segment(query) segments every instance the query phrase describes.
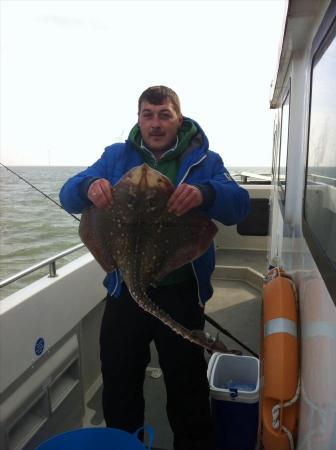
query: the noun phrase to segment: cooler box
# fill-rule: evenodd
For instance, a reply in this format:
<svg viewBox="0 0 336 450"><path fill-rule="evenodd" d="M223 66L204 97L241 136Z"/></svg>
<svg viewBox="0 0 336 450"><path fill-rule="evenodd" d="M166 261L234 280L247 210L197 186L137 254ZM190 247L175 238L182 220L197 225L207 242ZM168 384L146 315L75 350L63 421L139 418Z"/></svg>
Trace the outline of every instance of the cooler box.
<svg viewBox="0 0 336 450"><path fill-rule="evenodd" d="M209 361L208 370L208 377L210 388L210 393L211 407L216 429L217 446L218 450L254 450L256 446L258 427L259 391L259 362L258 358L247 356L241 356L228 354L214 353Z"/></svg>

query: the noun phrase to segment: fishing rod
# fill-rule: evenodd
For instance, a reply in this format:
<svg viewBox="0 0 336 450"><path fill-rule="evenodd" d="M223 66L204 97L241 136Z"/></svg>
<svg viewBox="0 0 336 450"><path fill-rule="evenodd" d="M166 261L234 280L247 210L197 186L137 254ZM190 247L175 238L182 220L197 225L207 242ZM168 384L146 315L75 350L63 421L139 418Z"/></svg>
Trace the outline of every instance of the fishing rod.
<svg viewBox="0 0 336 450"><path fill-rule="evenodd" d="M22 176L2 163L0 161L0 165L23 181L31 187L37 191L49 200L51 201L70 215L75 219L78 221L80 221L80 219L71 213L65 210L62 205L46 194L27 180Z"/></svg>
<svg viewBox="0 0 336 450"><path fill-rule="evenodd" d="M213 319L206 314L204 313L205 320L222 333L231 339L242 347L249 352L249 353L258 358L258 355L251 349L235 337L229 332L223 328Z"/></svg>
<svg viewBox="0 0 336 450"><path fill-rule="evenodd" d="M41 194L46 198L51 201L71 216L78 221L80 221L80 219L71 213L65 210L62 205L46 194L27 180L22 176L2 163L0 161L0 165L13 174L28 185L37 191ZM254 352L248 347L236 338L230 333L219 325L215 320L204 314L205 320L213 326L222 333L230 338L254 356L259 356Z"/></svg>

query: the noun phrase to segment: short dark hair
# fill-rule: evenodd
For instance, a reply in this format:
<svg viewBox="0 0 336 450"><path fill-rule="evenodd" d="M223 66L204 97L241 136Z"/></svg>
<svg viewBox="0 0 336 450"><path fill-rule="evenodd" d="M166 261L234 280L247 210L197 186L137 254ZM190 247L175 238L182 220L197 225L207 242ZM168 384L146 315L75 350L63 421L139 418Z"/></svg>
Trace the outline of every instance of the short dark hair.
<svg viewBox="0 0 336 450"><path fill-rule="evenodd" d="M163 85L153 86L146 89L140 96L138 102L138 114L141 108L141 103L146 100L147 102L155 105L159 105L163 103L163 102L167 100L171 101L176 112L179 116L181 113L180 100L176 93L170 88Z"/></svg>

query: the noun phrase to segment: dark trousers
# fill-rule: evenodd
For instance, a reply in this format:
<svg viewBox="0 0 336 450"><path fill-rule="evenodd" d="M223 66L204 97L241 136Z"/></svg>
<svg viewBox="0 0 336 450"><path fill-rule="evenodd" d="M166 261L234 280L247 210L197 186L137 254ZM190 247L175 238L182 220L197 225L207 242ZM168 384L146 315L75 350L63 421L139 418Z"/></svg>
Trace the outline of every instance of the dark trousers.
<svg viewBox="0 0 336 450"><path fill-rule="evenodd" d="M158 352L160 365L164 376L167 394L167 414L174 436L174 450L214 450L213 426L209 404L209 387L206 374L207 368L203 349L177 335L160 321L142 310L131 297L124 286L121 295L118 299L108 296L102 323L100 340L103 383L103 410L107 426L133 432L144 424L144 405L143 387L145 376L145 370L150 360L150 343L153 339ZM204 329L204 311L198 304L196 282L194 280L174 285L149 289L150 298L177 321L190 329Z"/></svg>

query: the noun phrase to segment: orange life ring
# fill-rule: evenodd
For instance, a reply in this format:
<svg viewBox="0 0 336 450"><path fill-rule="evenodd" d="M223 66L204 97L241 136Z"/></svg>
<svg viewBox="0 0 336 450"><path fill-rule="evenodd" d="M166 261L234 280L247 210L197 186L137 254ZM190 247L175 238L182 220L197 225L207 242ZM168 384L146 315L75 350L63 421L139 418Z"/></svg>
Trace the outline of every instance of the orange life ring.
<svg viewBox="0 0 336 450"><path fill-rule="evenodd" d="M261 394L261 440L265 450L292 450L294 446L294 436L297 424L297 401L299 390L299 356L297 332L297 312L295 288L292 280L276 267L269 273L263 288L263 332L261 362L262 371Z"/></svg>

